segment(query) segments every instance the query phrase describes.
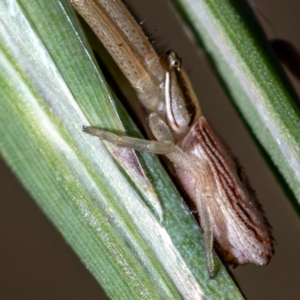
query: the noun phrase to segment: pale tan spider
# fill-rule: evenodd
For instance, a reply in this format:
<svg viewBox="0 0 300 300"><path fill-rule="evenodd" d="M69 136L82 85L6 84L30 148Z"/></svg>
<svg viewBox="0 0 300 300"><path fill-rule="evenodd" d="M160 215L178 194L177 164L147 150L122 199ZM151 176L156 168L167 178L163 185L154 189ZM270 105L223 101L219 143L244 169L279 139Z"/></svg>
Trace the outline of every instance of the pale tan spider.
<svg viewBox="0 0 300 300"><path fill-rule="evenodd" d="M176 175L184 189L196 206L201 227L203 231L206 255L207 269L211 278L214 274L214 263L212 253L214 239L219 250L226 261L235 265L250 263L261 265L267 264L273 252L272 238L268 224L261 210L254 193L250 187L246 176L233 155L222 139L217 135L201 112L198 101L187 77L181 66L181 61L174 52L170 51L159 57L141 29L120 0L71 0L72 4L94 31L133 87L141 103L148 112L149 128L157 141L151 141L124 136L118 136L112 133L93 127L84 127L85 132L120 146L153 153L166 155L176 170Z"/></svg>

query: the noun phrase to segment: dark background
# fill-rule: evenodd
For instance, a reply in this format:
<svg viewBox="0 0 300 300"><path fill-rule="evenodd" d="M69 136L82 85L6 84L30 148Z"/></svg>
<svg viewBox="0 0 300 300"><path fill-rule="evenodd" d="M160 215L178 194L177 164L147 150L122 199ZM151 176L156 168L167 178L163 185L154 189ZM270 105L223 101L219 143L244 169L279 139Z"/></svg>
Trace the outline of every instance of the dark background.
<svg viewBox="0 0 300 300"><path fill-rule="evenodd" d="M194 45L184 34L185 30L166 1L158 0L126 0L140 21L147 19L145 26L148 32L157 31L153 36L156 46L162 50L174 49L182 58L184 67L191 77L200 100L204 114L227 142L245 168L272 225L277 244L275 249L276 253L267 267L245 266L232 270L245 296L249 299L299 299L300 289L299 281L300 275L300 262L298 258L300 251L300 229L299 220L282 189L279 183L264 160L244 125L237 115L205 61L202 51ZM1 201L0 218L0 299L106 299L96 282L53 226L43 214L4 163L0 160L0 197ZM251 3L259 14L264 16L259 18L270 38L283 38L291 42L300 50L300 0L262 0ZM299 83L292 80L299 93Z"/></svg>

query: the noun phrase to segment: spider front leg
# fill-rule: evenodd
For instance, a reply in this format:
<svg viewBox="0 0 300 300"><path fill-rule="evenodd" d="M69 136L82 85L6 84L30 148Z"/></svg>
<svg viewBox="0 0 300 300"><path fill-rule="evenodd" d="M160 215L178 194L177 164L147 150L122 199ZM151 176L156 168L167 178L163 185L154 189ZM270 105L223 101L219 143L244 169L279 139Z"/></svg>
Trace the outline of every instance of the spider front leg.
<svg viewBox="0 0 300 300"><path fill-rule="evenodd" d="M214 223L210 207L212 201L214 196L215 183L213 180L213 175L207 164L205 159L201 160L201 165L199 159L185 153L182 149L177 146L175 146L172 152L166 154L169 160L174 163L176 168L184 170L195 183L194 188L196 202L196 206L198 213L201 227L203 231L203 240L206 259L206 266L210 278L213 278L214 274L213 245ZM149 117L149 125L152 132L158 141L168 140L173 141L173 136L171 131L165 122L156 113L152 113Z"/></svg>
<svg viewBox="0 0 300 300"><path fill-rule="evenodd" d="M214 224L210 208L211 203L209 202L212 200L210 195L204 192L201 196L201 191L195 187L196 200L197 208L198 213L201 227L203 231L203 241L206 258L206 265L208 273L210 278L214 278L214 268L215 270L213 255L213 234ZM198 186L198 183L196 182L195 186Z"/></svg>
<svg viewBox="0 0 300 300"><path fill-rule="evenodd" d="M158 154L166 154L172 152L174 148L174 143L166 141L153 141L137 138L126 136L120 136L108 131L102 130L96 127L88 126L83 126L83 131L91 135L99 137L102 140L107 141L120 147L138 150L139 151L143 151Z"/></svg>
<svg viewBox="0 0 300 300"><path fill-rule="evenodd" d="M203 168L195 158L187 154L180 148L174 144L174 139L171 131L167 125L157 113L151 113L149 117L149 125L151 130L157 141L151 141L143 139L126 136L120 136L110 132L95 127L87 126L83 126L83 131L91 135L99 137L100 139L114 144L118 146L157 154L164 154L174 164L176 168L183 169L192 177L195 182L196 205L204 237L204 248L206 255L206 264L209 275L212 279L214 272L214 264L212 251L213 249L213 222L210 210L210 199L214 193L210 189L211 184L208 180L208 175L203 171L207 168Z"/></svg>
<svg viewBox="0 0 300 300"><path fill-rule="evenodd" d="M215 270L213 255L214 222L212 215L211 208L212 203L214 200L214 193L213 188L214 184L212 183L208 174L206 174L207 169L203 166L193 157L187 154L179 147L175 146L174 151L166 155L171 161L175 164L176 168L184 170L188 176L188 180L194 181L194 194L195 203L198 214L200 225L202 229L203 235L203 245L205 253L206 267L210 278L214 278L214 268Z"/></svg>
<svg viewBox="0 0 300 300"><path fill-rule="evenodd" d="M189 180L194 181L194 198L201 228L203 233L203 245L205 253L206 267L210 278L214 278L214 268L215 270L213 255L214 222L212 215L211 208L212 203L214 200L214 182L212 182L212 175L207 173L212 172L207 167L202 165L192 156L185 153L182 149L175 145L174 152L165 155L175 164L176 168L184 170Z"/></svg>
<svg viewBox="0 0 300 300"><path fill-rule="evenodd" d="M157 141L153 141L137 138L126 136L120 136L108 131L104 130L91 126L83 126L83 131L91 135L99 137L102 140L107 141L116 145L120 147L128 148L152 153L157 154L169 154L173 152L175 147L174 140L171 132L167 125L163 121L156 113L152 113L149 117L149 122L150 128L154 135L157 139Z"/></svg>

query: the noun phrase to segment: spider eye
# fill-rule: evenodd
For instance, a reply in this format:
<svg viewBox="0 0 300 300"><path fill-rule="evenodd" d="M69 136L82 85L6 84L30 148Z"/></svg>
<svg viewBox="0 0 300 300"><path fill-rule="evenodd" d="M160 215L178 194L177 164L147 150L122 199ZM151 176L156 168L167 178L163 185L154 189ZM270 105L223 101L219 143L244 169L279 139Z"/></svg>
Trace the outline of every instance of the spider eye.
<svg viewBox="0 0 300 300"><path fill-rule="evenodd" d="M169 52L166 52L166 60L168 64L168 68L173 68L177 70L179 70L181 67L181 59L177 56L175 52L171 51L167 51Z"/></svg>
<svg viewBox="0 0 300 300"><path fill-rule="evenodd" d="M178 69L182 68L181 67L181 60L180 59L176 57L177 58L173 58L172 63L171 65L175 68Z"/></svg>

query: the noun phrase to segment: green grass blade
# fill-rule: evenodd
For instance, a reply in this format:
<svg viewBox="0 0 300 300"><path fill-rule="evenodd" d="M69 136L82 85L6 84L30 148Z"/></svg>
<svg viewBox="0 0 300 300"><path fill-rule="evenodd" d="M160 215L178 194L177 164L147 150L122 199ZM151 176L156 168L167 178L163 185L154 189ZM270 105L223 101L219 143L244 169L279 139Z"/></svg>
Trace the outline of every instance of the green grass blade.
<svg viewBox="0 0 300 300"><path fill-rule="evenodd" d="M132 123L103 80L80 28L77 18L68 1L51 0L47 1L4 0L0 4L0 137L1 154L42 209L55 225L110 297L118 299L200 299L205 297L212 299L242 299L241 295L224 268L216 258L217 273L215 280L209 280L202 251L200 231L194 220L155 156L143 153L136 155L133 151L105 145L98 140L83 133L80 127L90 124L115 131L127 131L138 134Z"/></svg>
<svg viewBox="0 0 300 300"><path fill-rule="evenodd" d="M257 21L247 1L235 0L231 1L225 0L173 0L192 29L198 42L203 46L209 57L215 70L225 87L230 97L236 105L253 132L283 176L296 197L300 202L300 158L299 154L300 144L299 130L300 126L299 111L295 103L299 100L287 79Z"/></svg>

